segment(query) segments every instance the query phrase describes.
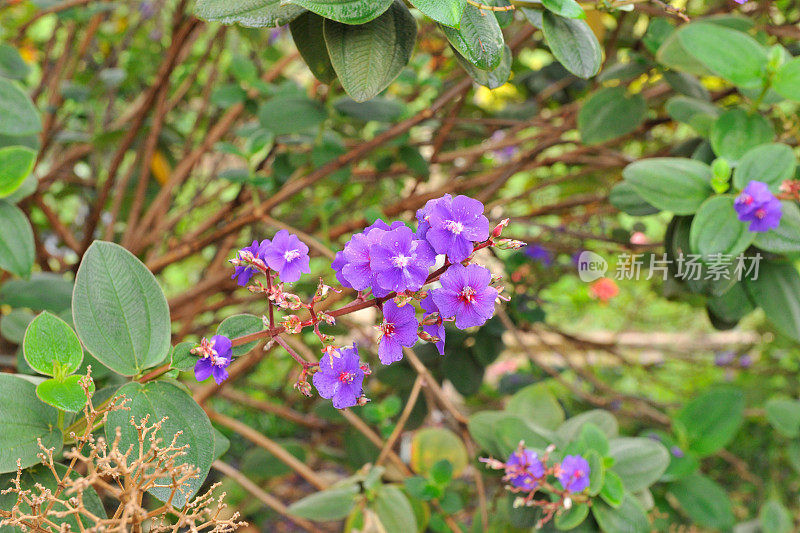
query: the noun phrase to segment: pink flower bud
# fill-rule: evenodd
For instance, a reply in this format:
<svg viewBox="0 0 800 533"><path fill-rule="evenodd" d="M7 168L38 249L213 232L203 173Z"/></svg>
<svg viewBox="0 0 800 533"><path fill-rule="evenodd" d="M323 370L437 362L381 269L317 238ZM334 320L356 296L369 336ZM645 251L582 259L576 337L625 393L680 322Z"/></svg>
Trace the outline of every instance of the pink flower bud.
<svg viewBox="0 0 800 533"><path fill-rule="evenodd" d="M527 244L522 241L510 239L502 239L497 242L496 246L501 249L510 249L515 250L521 248Z"/></svg>
<svg viewBox="0 0 800 533"><path fill-rule="evenodd" d="M491 236L492 238L496 238L500 236L503 230L509 223L509 219L507 218L503 220L492 230Z"/></svg>
<svg viewBox="0 0 800 533"><path fill-rule="evenodd" d="M370 399L369 399L365 396L362 395L357 401L357 405L359 406L363 406L370 402Z"/></svg>

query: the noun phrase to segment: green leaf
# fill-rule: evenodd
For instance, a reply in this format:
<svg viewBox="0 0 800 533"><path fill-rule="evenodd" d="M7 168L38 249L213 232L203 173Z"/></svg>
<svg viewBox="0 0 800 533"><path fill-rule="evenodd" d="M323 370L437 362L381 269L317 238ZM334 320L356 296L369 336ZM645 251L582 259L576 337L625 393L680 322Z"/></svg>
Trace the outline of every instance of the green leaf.
<svg viewBox="0 0 800 533"><path fill-rule="evenodd" d="M783 65L778 71L773 84L773 89L782 96L790 100L796 101L800 101L800 58L795 58Z"/></svg>
<svg viewBox="0 0 800 533"><path fill-rule="evenodd" d="M779 501L775 499L769 499L761 508L759 514L759 522L762 532L779 533L789 533L794 530L794 521L789 510Z"/></svg>
<svg viewBox="0 0 800 533"><path fill-rule="evenodd" d="M556 434L565 442L570 442L575 440L580 436L583 426L588 423L594 424L598 428L609 438L615 438L618 434L618 424L616 418L609 412L602 410L590 410L570 418L559 427Z"/></svg>
<svg viewBox="0 0 800 533"><path fill-rule="evenodd" d="M668 490L677 500L682 508L693 522L700 526L723 530L727 530L733 527L735 521L730 500L724 489L710 479L700 474L693 474L669 485Z"/></svg>
<svg viewBox="0 0 800 533"><path fill-rule="evenodd" d="M726 322L731 322L735 323L754 309L745 291L743 283L736 283L727 291L721 295L708 298L706 303L711 314L720 319Z"/></svg>
<svg viewBox="0 0 800 533"><path fill-rule="evenodd" d="M591 423L585 423L581 429L579 440L583 442L588 450L594 450L599 453L600 456L605 456L609 454L610 446L608 439L603 431L595 425Z"/></svg>
<svg viewBox="0 0 800 533"><path fill-rule="evenodd" d="M71 375L62 380L54 379L48 379L39 384L36 388L36 393L40 400L58 409L69 412L76 413L82 410L87 402L87 397L83 389L80 384L80 380L85 376L77 375ZM94 392L94 382L90 386L90 392Z"/></svg>
<svg viewBox="0 0 800 533"><path fill-rule="evenodd" d="M40 115L27 95L14 83L6 79L0 78L0 135L22 136L35 134L40 132L42 127Z"/></svg>
<svg viewBox="0 0 800 533"><path fill-rule="evenodd" d="M469 417L468 422L468 429L470 434L477 444L490 454L498 457L503 455L503 449L496 431L496 426L500 421L513 416L506 413L495 411L482 411L476 413ZM512 417L515 418L521 421L518 417Z"/></svg>
<svg viewBox="0 0 800 533"><path fill-rule="evenodd" d="M294 515L320 522L340 520L346 517L354 507L356 497L359 493L358 485L349 484L343 486L324 490L305 497L289 506L288 511Z"/></svg>
<svg viewBox="0 0 800 533"><path fill-rule="evenodd" d="M24 307L36 310L46 310L56 313L69 309L71 303L73 288L73 283L59 275L50 273L35 273L27 280L11 280L0 286L0 303L8 305L15 308Z"/></svg>
<svg viewBox="0 0 800 533"><path fill-rule="evenodd" d="M411 4L433 20L443 25L455 28L459 27L462 15L467 5L467 0L411 0Z"/></svg>
<svg viewBox="0 0 800 533"><path fill-rule="evenodd" d="M417 29L415 19L400 0L396 0L386 12L368 23L354 26L331 20L324 20L324 35L331 61L338 77L348 95L356 101L363 102L379 94L398 76L409 60L415 43Z"/></svg>
<svg viewBox="0 0 800 533"><path fill-rule="evenodd" d="M13 344L22 344L25 332L28 325L33 319L35 315L24 309L12 309L11 312L4 316L0 320L0 335Z"/></svg>
<svg viewBox="0 0 800 533"><path fill-rule="evenodd" d="M711 98L709 92L698 79L697 77L689 73L679 72L669 70L663 72L664 78L674 90L690 98L708 102Z"/></svg>
<svg viewBox="0 0 800 533"><path fill-rule="evenodd" d="M365 121L392 122L402 115L405 110L404 104L397 100L383 97L377 97L365 102L357 102L348 96L344 96L334 101L333 106L338 112L353 118Z"/></svg>
<svg viewBox="0 0 800 533"><path fill-rule="evenodd" d="M170 355L170 368L182 371L188 371L192 369L198 360L198 356L191 353L191 349L193 349L196 344L191 342L181 342L172 348Z"/></svg>
<svg viewBox="0 0 800 533"><path fill-rule="evenodd" d="M674 33L686 52L710 71L735 85L742 87L750 87L759 86L762 82L764 67L767 61L766 51L756 40L746 34L724 26L707 22L695 22L682 27Z"/></svg>
<svg viewBox="0 0 800 533"><path fill-rule="evenodd" d="M651 525L644 510L641 505L635 497L629 494L625 494L619 506L615 508L608 505L602 501L597 501L592 508L592 512L602 531L608 532L643 533L649 533L651 529Z"/></svg>
<svg viewBox="0 0 800 533"><path fill-rule="evenodd" d="M76 275L72 306L74 321L78 335L86 348L101 363L120 374L130 376L137 374L145 369L162 361L169 351L171 334L169 311L165 297L152 273L130 252L115 243L95 241L86 252Z"/></svg>
<svg viewBox="0 0 800 533"><path fill-rule="evenodd" d="M793 264L761 260L759 267L758 279L746 279L746 288L754 302L763 309L767 318L777 330L800 343L800 275Z"/></svg>
<svg viewBox="0 0 800 533"><path fill-rule="evenodd" d="M0 418L3 422L3 429L0 433L0 473L17 471L17 459L21 459L21 467L26 468L39 462L38 455L41 451L36 440L41 439L42 445L48 448L54 448L57 455L60 451L63 444L61 431L57 427L58 414L56 409L42 403L36 395L36 387L33 383L14 375L0 373Z"/></svg>
<svg viewBox="0 0 800 533"><path fill-rule="evenodd" d="M633 216L644 216L657 213L660 211L648 203L639 195L631 184L625 181L616 184L611 190L609 196L609 201L616 209Z"/></svg>
<svg viewBox="0 0 800 533"><path fill-rule="evenodd" d="M454 475L458 476L468 463L468 456L466 448L460 438L447 428L424 428L415 433L411 442L411 454L410 467L417 473L421 475L429 475L440 461L446 460L450 463Z"/></svg>
<svg viewBox="0 0 800 533"><path fill-rule="evenodd" d="M306 10L301 7L290 3L282 4L282 0L197 0L195 6L195 15L199 18L210 21L217 21L227 25L236 23L249 27L281 26L290 22Z"/></svg>
<svg viewBox="0 0 800 533"><path fill-rule="evenodd" d="M34 236L32 228L27 218L20 209L4 200L0 200L0 243L0 270L4 270L21 277L29 277L35 258Z"/></svg>
<svg viewBox="0 0 800 533"><path fill-rule="evenodd" d="M414 511L407 497L397 486L391 485L383 485L378 488L373 506L383 528L386 533L405 533L417 531L417 523Z"/></svg>
<svg viewBox="0 0 800 533"><path fill-rule="evenodd" d="M109 414L105 429L106 437L109 441L114 440L116 428L120 428L121 435L120 446L123 450L132 445L138 446L137 430L129 423L131 417L137 424L147 415L150 424L167 417L158 436L169 444L177 433L182 432L176 441L177 446L189 445L185 454L176 460L176 466L187 463L196 467L198 471L198 476L186 482L176 494L172 502L176 507L181 508L191 499L204 482L214 458L215 441L213 428L203 409L182 389L166 381L153 381L146 383L130 382L119 389L116 396L124 395L131 400L127 404L131 409L113 411ZM169 498L171 489L167 487L155 487L147 491L162 502ZM169 479L161 479L160 484L169 484Z"/></svg>
<svg viewBox="0 0 800 533"><path fill-rule="evenodd" d="M464 9L459 29L452 28L445 26L439 26L450 43L462 56L479 69L491 71L498 67L503 59L505 47L503 35L497 20L490 12L482 10L470 4Z"/></svg>
<svg viewBox="0 0 800 533"><path fill-rule="evenodd" d="M586 15L580 5L574 0L542 0L542 5L548 10L556 15L567 18L578 19L585 19Z"/></svg>
<svg viewBox="0 0 800 533"><path fill-rule="evenodd" d="M800 433L800 402L795 400L784 397L777 397L769 400L765 406L766 416L771 425L780 433L785 436L791 438L797 437Z"/></svg>
<svg viewBox="0 0 800 533"><path fill-rule="evenodd" d="M46 311L40 314L28 325L23 342L23 351L25 359L31 368L44 375L64 377L75 372L79 368L83 358L83 349L76 334L65 321Z"/></svg>
<svg viewBox="0 0 800 533"><path fill-rule="evenodd" d="M636 130L643 121L647 110L645 100L641 94L628 95L626 88L619 86L600 89L589 98L583 105L578 115L578 126L583 142L590 145L602 143L622 136Z"/></svg>
<svg viewBox="0 0 800 533"><path fill-rule="evenodd" d="M719 109L711 103L704 100L682 96L676 96L669 99L666 105L666 110L670 117L674 120L688 124L701 134L706 135L709 133L712 125L720 113Z"/></svg>
<svg viewBox="0 0 800 533"><path fill-rule="evenodd" d="M385 13L392 6L393 0L288 0L287 4L295 4L303 7L327 19L341 23L352 25L360 25L369 22Z"/></svg>
<svg viewBox="0 0 800 533"><path fill-rule="evenodd" d="M5 197L11 194L17 190L32 171L36 158L36 152L29 148L21 146L10 146L8 147L0 148L0 197Z"/></svg>
<svg viewBox="0 0 800 533"><path fill-rule="evenodd" d="M322 83L329 84L336 79L336 74L329 57L323 31L324 18L312 12L305 12L290 23L290 29L292 37L299 52L313 74Z"/></svg>
<svg viewBox="0 0 800 533"><path fill-rule="evenodd" d="M625 488L621 478L612 470L605 470L604 484L600 492L600 497L608 504L612 507L617 508L622 502L625 496Z"/></svg>
<svg viewBox="0 0 800 533"><path fill-rule="evenodd" d="M785 180L791 179L794 175L797 164L797 159L793 151L788 145L777 143L771 143L758 146L747 151L741 158L738 165L734 170L733 177L733 184L738 189L744 189L750 181L759 181L767 184L773 193L778 193L781 183Z"/></svg>
<svg viewBox="0 0 800 533"><path fill-rule="evenodd" d="M675 421L684 432L689 444L689 448L701 457L709 455L723 448L732 440L743 421L744 400L740 390L729 388L721 388L708 391L688 403L676 416Z"/></svg>
<svg viewBox="0 0 800 533"><path fill-rule="evenodd" d="M556 399L543 384L532 384L516 392L510 399L505 408L505 412L516 415L543 428L555 430L565 421L565 415L563 409Z"/></svg>
<svg viewBox="0 0 800 533"><path fill-rule="evenodd" d="M611 469L618 474L627 490L631 492L636 492L647 488L660 478L669 465L670 459L669 453L663 445L649 438L640 437L638 438L620 438L611 440L609 454L615 461Z"/></svg>
<svg viewBox="0 0 800 533"><path fill-rule="evenodd" d="M490 89L495 89L507 83L510 77L513 58L511 50L508 46L504 46L503 58L498 66L492 70L484 70L479 68L474 65L457 51L451 47L458 62L471 78L477 83Z"/></svg>
<svg viewBox="0 0 800 533"><path fill-rule="evenodd" d="M586 453L583 454L589 465L589 481L588 494L592 496L598 495L605 483L605 473L604 460L600 453L593 449L589 449Z"/></svg>
<svg viewBox="0 0 800 533"><path fill-rule="evenodd" d="M230 446L230 440L216 428L213 428L214 436L214 461L220 458L226 453Z"/></svg>
<svg viewBox="0 0 800 533"><path fill-rule="evenodd" d="M678 214L693 214L713 191L710 184L712 175L710 167L702 162L683 158L652 158L640 160L628 165L623 171L623 177L645 201L658 208Z"/></svg>
<svg viewBox="0 0 800 533"><path fill-rule="evenodd" d="M258 112L259 121L263 128L275 135L284 135L312 131L318 128L327 118L327 112L321 103L303 96L289 95L279 95L261 105Z"/></svg>
<svg viewBox="0 0 800 533"><path fill-rule="evenodd" d="M497 433L497 440L502 451L501 456L506 457L516 450L520 442L524 442L526 446L542 450L555 441L557 437L554 433L544 428L538 427L534 424L515 416L507 416L497 422L495 430Z"/></svg>
<svg viewBox="0 0 800 533"><path fill-rule="evenodd" d="M754 243L757 248L771 252L781 254L796 253L800 252L800 241L797 237L800 233L800 208L796 203L789 201L782 201L782 215L779 226L766 232L761 232L757 233Z"/></svg>
<svg viewBox="0 0 800 533"><path fill-rule="evenodd" d="M710 141L714 151L718 156L727 158L731 162L736 162L748 151L755 147L772 141L775 133L773 127L765 117L759 114L749 114L738 107L727 111L721 115L712 126L710 134Z"/></svg>
<svg viewBox="0 0 800 533"><path fill-rule="evenodd" d="M600 69L602 62L602 50L598 41L591 29L585 21L561 17L545 10L542 21L544 36L554 57L570 72L581 78L587 79L595 75Z"/></svg>
<svg viewBox="0 0 800 533"><path fill-rule="evenodd" d="M255 333L264 329L263 320L255 315L243 314L231 316L222 321L218 327L216 333L232 339L248 334ZM253 341L243 345L234 347L232 350L233 355L238 357L247 353L256 345L258 341Z"/></svg>
<svg viewBox="0 0 800 533"><path fill-rule="evenodd" d="M431 480L435 483L441 485L447 485L452 478L453 471L453 467L449 460L443 459L433 465L430 471Z"/></svg>
<svg viewBox="0 0 800 533"><path fill-rule="evenodd" d="M0 77L19 80L26 78L30 72L30 68L20 55L16 48L6 43L0 43Z"/></svg>
<svg viewBox="0 0 800 533"><path fill-rule="evenodd" d="M738 219L734 206L734 197L730 195L709 197L700 207L695 215L691 225L690 236L691 251L701 255L704 260L713 260L713 255L720 254L734 257L745 251L755 239L756 234L748 230L746 224Z"/></svg>
<svg viewBox="0 0 800 533"><path fill-rule="evenodd" d="M589 513L589 506L585 503L574 503L570 509L564 511L556 516L554 523L559 530L565 531L570 530L578 526L585 520Z"/></svg>
<svg viewBox="0 0 800 533"><path fill-rule="evenodd" d="M30 490L35 497L41 497L44 491L55 493L59 485L49 467L38 464L23 471L20 479L23 490ZM80 528L73 514L58 518L55 513L69 511L66 507L59 503L53 505L47 520L60 526L69 525L69 531L81 531L90 529L95 523L84 517L81 521L84 527ZM105 519L107 515L102 502L93 487L90 485L83 488L82 495L82 506L94 516ZM17 495L13 493L0 494L0 509L11 509L17 502ZM0 490L10 488L14 474L0 475ZM10 526L0 526L0 533L22 533L21 529ZM63 478L67 472L67 467L55 462L54 467L58 475ZM23 501L19 508L22 513L30 513L30 506ZM69 475L73 479L78 478L80 474L74 471Z"/></svg>

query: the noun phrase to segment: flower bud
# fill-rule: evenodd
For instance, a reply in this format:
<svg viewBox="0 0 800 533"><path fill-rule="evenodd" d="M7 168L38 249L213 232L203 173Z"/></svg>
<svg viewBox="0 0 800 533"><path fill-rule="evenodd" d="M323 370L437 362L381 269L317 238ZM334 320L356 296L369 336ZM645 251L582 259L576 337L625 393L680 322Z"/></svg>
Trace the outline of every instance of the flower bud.
<svg viewBox="0 0 800 533"><path fill-rule="evenodd" d="M402 293L395 296L394 301L398 307L402 307L407 304L413 299L412 295L406 293Z"/></svg>
<svg viewBox="0 0 800 533"><path fill-rule="evenodd" d="M527 245L522 241L510 239L502 239L497 242L496 246L501 249L510 249L515 250Z"/></svg>
<svg viewBox="0 0 800 533"><path fill-rule="evenodd" d="M435 325L442 321L439 312L434 312L424 317L420 323L422 325Z"/></svg>
<svg viewBox="0 0 800 533"><path fill-rule="evenodd" d="M491 238L496 238L500 236L504 228L508 226L509 222L509 218L506 218L501 221L493 230L491 234Z"/></svg>
<svg viewBox="0 0 800 533"><path fill-rule="evenodd" d="M366 396L362 395L357 401L357 405L359 406L363 406L370 402L370 398L369 400Z"/></svg>
<svg viewBox="0 0 800 533"><path fill-rule="evenodd" d="M368 363L364 362L360 363L360 368L366 377L367 376L372 374L372 373L371 369Z"/></svg>
<svg viewBox="0 0 800 533"><path fill-rule="evenodd" d="M423 331L419 331L418 334L419 338L423 340L424 341L431 343L436 343L440 341L441 339L428 333L428 332Z"/></svg>
<svg viewBox="0 0 800 533"><path fill-rule="evenodd" d="M307 380L303 374L300 379L294 384L294 388L302 394L307 397L312 397L312 389L311 385Z"/></svg>
<svg viewBox="0 0 800 533"><path fill-rule="evenodd" d="M571 498L570 497L566 497L564 500L564 508L567 510L571 509L573 503Z"/></svg>
<svg viewBox="0 0 800 533"><path fill-rule="evenodd" d="M283 325L285 329L289 333L297 334L301 332L302 328L302 323L300 319L297 315L288 315L283 318Z"/></svg>
<svg viewBox="0 0 800 533"><path fill-rule="evenodd" d="M323 321L329 325L335 325L336 321L335 319L336 318L331 315L324 312L317 312L317 317L322 321Z"/></svg>

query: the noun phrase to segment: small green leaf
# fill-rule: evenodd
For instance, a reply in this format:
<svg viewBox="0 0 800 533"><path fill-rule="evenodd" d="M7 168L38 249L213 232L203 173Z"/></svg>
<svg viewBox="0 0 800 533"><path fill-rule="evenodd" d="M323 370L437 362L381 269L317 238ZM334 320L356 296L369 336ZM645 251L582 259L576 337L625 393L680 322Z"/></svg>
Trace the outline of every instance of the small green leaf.
<svg viewBox="0 0 800 533"><path fill-rule="evenodd" d="M417 531L417 523L413 508L405 494L396 485L382 485L376 492L376 497L373 507L380 521L383 530L387 533L405 533Z"/></svg>
<svg viewBox="0 0 800 533"><path fill-rule="evenodd" d="M569 71L579 77L587 79L595 75L600 69L602 62L602 50L598 41L591 29L585 21L562 17L545 10L542 21L544 36L555 58Z"/></svg>
<svg viewBox="0 0 800 533"><path fill-rule="evenodd" d="M54 379L48 379L39 384L36 388L36 393L40 400L58 409L69 412L76 413L82 410L87 402L87 397L80 383L84 376L78 375L71 375L62 380ZM90 392L94 392L95 387L93 381L90 386Z"/></svg>
<svg viewBox="0 0 800 533"><path fill-rule="evenodd" d="M5 43L0 43L0 76L11 79L22 80L26 78L30 72L30 68L20 55L19 51L15 47Z"/></svg>
<svg viewBox="0 0 800 533"><path fill-rule="evenodd" d="M543 428L555 430L564 422L565 418L564 410L550 391L543 384L534 384L523 388L514 394L509 400L505 408L505 412L516 415Z"/></svg>
<svg viewBox="0 0 800 533"><path fill-rule="evenodd" d="M36 152L29 148L21 146L11 146L0 148L0 198L8 196L17 190L32 171L36 158Z"/></svg>
<svg viewBox="0 0 800 533"><path fill-rule="evenodd" d="M0 270L5 270L18 276L27 278L30 274L35 258L35 251L33 230L27 218L20 209L4 200L0 200L0 252Z"/></svg>
<svg viewBox="0 0 800 533"><path fill-rule="evenodd" d="M290 505L288 509L290 514L320 522L340 520L346 517L354 507L356 497L359 493L358 485L353 484L343 486L325 490L312 494Z"/></svg>
<svg viewBox="0 0 800 533"><path fill-rule="evenodd" d="M413 16L400 0L396 0L381 16L365 24L351 25L326 19L324 23L324 35L331 62L344 89L355 101L361 102L371 99L385 89L400 73L409 61L416 39L417 27Z"/></svg>
<svg viewBox="0 0 800 533"><path fill-rule="evenodd" d="M323 31L324 18L312 12L305 12L290 23L290 29L292 37L299 52L314 76L322 83L329 84L336 79L336 74L329 57Z"/></svg>
<svg viewBox="0 0 800 533"><path fill-rule="evenodd" d="M59 453L63 444L61 431L57 428L58 414L57 410L41 402L36 394L36 386L31 382L18 376L0 373L0 418L3 422L3 429L0 433L0 473L17 471L17 459L20 459L22 469L40 462L38 455L42 451L36 441L41 438L41 444L46 447L55 449L55 454Z"/></svg>
<svg viewBox="0 0 800 533"><path fill-rule="evenodd" d="M800 58L795 58L783 65L777 73L773 86L774 90L782 96L790 100L796 101L800 101Z"/></svg>
<svg viewBox="0 0 800 533"><path fill-rule="evenodd" d="M657 213L660 211L648 203L639 195L631 184L625 181L616 184L611 190L609 196L609 201L616 209L633 216L644 216Z"/></svg>
<svg viewBox="0 0 800 533"><path fill-rule="evenodd" d="M195 7L195 15L199 18L210 21L217 21L227 25L236 23L249 27L256 27L281 26L290 22L305 11L302 7L289 3L285 3L280 0L197 0Z"/></svg>
<svg viewBox="0 0 800 533"><path fill-rule="evenodd" d="M461 439L453 432L445 428L425 428L416 432L411 442L411 468L420 475L431 475L435 466L445 459L450 463L453 475L458 476L468 463L467 451Z"/></svg>
<svg viewBox="0 0 800 533"><path fill-rule="evenodd" d="M679 158L652 158L640 160L628 165L623 171L623 177L645 201L658 208L678 214L693 214L713 191L710 184L712 176L711 167L699 161Z"/></svg>
<svg viewBox="0 0 800 533"><path fill-rule="evenodd" d="M138 445L137 431L130 423L131 418L138 423L149 414L149 423L153 423L166 417L158 437L169 444L177 433L181 433L176 442L178 446L188 445L184 455L176 459L176 466L187 463L198 468L198 476L187 481L175 495L172 502L175 507L180 508L191 499L204 482L214 458L215 440L213 428L203 409L182 389L166 381L152 381L147 383L130 382L119 389L116 396L124 395L131 400L128 402L129 410L110 411L105 428L106 437L109 441L115 438L116 428L120 429L120 449L126 449L132 445ZM170 487L153 487L148 492L161 501L167 501L171 492ZM163 485L169 483L169 479L162 479L159 484Z"/></svg>
<svg viewBox="0 0 800 533"><path fill-rule="evenodd" d="M198 360L198 357L190 352L194 347L196 343L188 342L181 342L172 348L170 355L170 368L184 372L192 369Z"/></svg>
<svg viewBox="0 0 800 533"><path fill-rule="evenodd" d="M703 259L709 262L713 261L715 256L720 257L724 255L733 258L746 250L755 239L756 234L748 230L746 224L738 219L734 206L734 197L730 195L723 195L709 198L700 206L691 224L690 237L691 251L701 255Z"/></svg>
<svg viewBox="0 0 800 533"><path fill-rule="evenodd" d="M603 486L600 492L601 497L606 503L615 508L621 504L625 494L625 487L620 477L612 470L606 470L605 473Z"/></svg>
<svg viewBox="0 0 800 533"><path fill-rule="evenodd" d="M762 532L777 533L789 533L794 530L794 521L790 512L781 502L775 499L769 499L761 508L759 514L759 522Z"/></svg>
<svg viewBox="0 0 800 533"><path fill-rule="evenodd" d="M392 4L393 0L284 0L286 4L295 4L303 7L327 19L341 23L352 25L360 25L372 21L386 12Z"/></svg>
<svg viewBox="0 0 800 533"><path fill-rule="evenodd" d="M43 375L64 377L73 373L79 368L83 358L83 349L76 334L65 321L46 311L40 314L28 325L23 343L23 351L25 359L32 368Z"/></svg>
<svg viewBox="0 0 800 533"><path fill-rule="evenodd" d="M647 488L660 478L669 465L669 453L662 444L651 439L642 437L634 438L625 438L611 439L609 455L615 460L611 470L618 474L627 490L631 492L636 492Z"/></svg>
<svg viewBox="0 0 800 533"><path fill-rule="evenodd" d="M603 462L603 457L595 450L591 449L583 455L589 464L589 481L588 494L592 496L598 495L602 489L605 483L605 468Z"/></svg>
<svg viewBox="0 0 800 533"><path fill-rule="evenodd" d="M452 477L453 471L453 467L449 460L443 459L435 463L431 469L430 472L431 479L436 483L440 485L445 485L449 483Z"/></svg>
<svg viewBox="0 0 800 533"><path fill-rule="evenodd" d="M607 411L597 409L584 412L569 419L560 426L557 431L558 436L566 442L570 442L579 438L584 425L590 423L596 426L606 437L613 438L618 435L618 423L615 417Z"/></svg>
<svg viewBox="0 0 800 533"><path fill-rule="evenodd" d="M28 325L33 319L35 315L24 309L12 309L10 313L0 318L0 335L11 343L21 345Z"/></svg>
<svg viewBox="0 0 800 533"><path fill-rule="evenodd" d="M712 480L700 474L693 474L669 485L668 490L676 499L689 517L696 525L722 530L727 530L733 527L735 520L730 500L725 490Z"/></svg>
<svg viewBox="0 0 800 533"><path fill-rule="evenodd" d="M788 145L777 143L759 145L747 151L741 158L733 174L733 184L738 189L744 189L750 181L759 181L767 184L773 193L778 193L780 186L784 180L790 179L794 176L797 163L797 159L793 151Z"/></svg>
<svg viewBox="0 0 800 533"><path fill-rule="evenodd" d="M782 397L771 398L766 404L765 408L767 419L770 423L778 432L787 437L792 438L797 437L800 433L800 401Z"/></svg>
<svg viewBox="0 0 800 533"><path fill-rule="evenodd" d="M122 375L131 376L163 360L170 350L170 340L171 332L169 310L165 297L152 273L130 252L115 243L95 241L86 252L76 275L72 307L77 333L87 350L104 365Z"/></svg>
<svg viewBox="0 0 800 533"><path fill-rule="evenodd" d="M605 456L609 454L610 447L608 439L603 431L595 425L591 423L585 423L582 428L578 439L583 442L589 450L594 450L598 452L600 456Z"/></svg>
<svg viewBox="0 0 800 533"><path fill-rule="evenodd" d="M620 137L633 131L644 121L646 110L645 100L641 94L628 95L624 87L617 86L604 88L596 92L584 103L578 115L578 126L583 142L590 145L602 143Z"/></svg>
<svg viewBox="0 0 800 533"><path fill-rule="evenodd" d="M710 140L713 150L718 156L727 158L730 162L736 162L750 150L758 146L772 141L775 134L772 126L766 118L759 114L750 114L738 108L727 111L718 117L711 129Z"/></svg>
<svg viewBox="0 0 800 533"><path fill-rule="evenodd" d="M619 506L615 508L608 505L602 501L598 501L592 508L592 512L602 531L608 532L647 533L651 532L651 525L644 510L641 505L635 497L629 494L625 494Z"/></svg>
<svg viewBox="0 0 800 533"><path fill-rule="evenodd" d="M13 82L0 77L0 135L20 136L31 135L40 132L42 127L40 115L27 95Z"/></svg>
<svg viewBox="0 0 800 533"><path fill-rule="evenodd" d="M477 68L484 70L491 71L497 68L503 59L505 47L503 35L497 20L491 13L470 4L464 9L459 29L444 26L440 27L450 43L461 55Z"/></svg>
<svg viewBox="0 0 800 533"><path fill-rule="evenodd" d="M227 337L231 339L263 330L264 328L262 319L254 315L244 314L240 314L231 316L222 321L218 327L216 333ZM258 341L254 341L240 346L237 346L232 349L233 355L238 357L247 353L256 345Z"/></svg>
<svg viewBox="0 0 800 533"><path fill-rule="evenodd" d="M411 0L411 4L433 20L443 25L455 28L459 27L462 15L467 5L467 0Z"/></svg>
<svg viewBox="0 0 800 533"><path fill-rule="evenodd" d="M729 388L721 388L708 391L688 403L675 418L675 422L683 428L690 445L690 449L701 457L709 455L723 448L732 440L743 421L744 400L740 390Z"/></svg>
<svg viewBox="0 0 800 533"><path fill-rule="evenodd" d="M767 318L775 327L778 331L800 343L800 275L794 265L788 262L767 261L761 260L759 267L758 279L746 279L746 288L754 302L763 309Z"/></svg>
<svg viewBox="0 0 800 533"><path fill-rule="evenodd" d="M551 12L562 17L577 19L585 19L586 15L580 5L574 0L542 0L542 5Z"/></svg>
<svg viewBox="0 0 800 533"><path fill-rule="evenodd" d="M560 530L565 531L571 530L581 524L585 520L589 513L589 506L585 503L573 503L572 507L564 511L557 515L554 522L556 527Z"/></svg>
<svg viewBox="0 0 800 533"><path fill-rule="evenodd" d="M60 313L70 308L73 289L73 283L59 275L51 273L33 273L29 279L17 279L8 281L0 286L0 303L16 308L24 307L36 310L48 310L54 313Z"/></svg>

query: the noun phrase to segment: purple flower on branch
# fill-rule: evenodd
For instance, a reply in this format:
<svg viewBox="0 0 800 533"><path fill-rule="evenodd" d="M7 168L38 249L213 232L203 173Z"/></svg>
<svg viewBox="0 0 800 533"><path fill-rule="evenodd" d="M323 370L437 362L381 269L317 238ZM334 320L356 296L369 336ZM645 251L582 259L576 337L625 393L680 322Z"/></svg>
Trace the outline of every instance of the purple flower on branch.
<svg viewBox="0 0 800 533"><path fill-rule="evenodd" d="M257 269L251 266L245 265L240 265L234 267L234 274L232 275L232 279L236 279L239 286L246 286L255 273L257 273ZM248 254L255 258L263 260L262 252L265 247L270 244L270 240L265 240L259 245L258 241L254 240L252 244L239 250L237 254L237 258L241 259L243 252L247 255Z"/></svg>
<svg viewBox="0 0 800 533"><path fill-rule="evenodd" d="M384 233L379 242L370 246L369 252L371 272L375 274L377 283L382 289L399 292L407 291L417 291L424 285L428 275L429 267L435 263L436 255L426 241L415 239L412 231L406 225Z"/></svg>
<svg viewBox="0 0 800 533"><path fill-rule="evenodd" d="M416 218L418 222L418 226L416 234L418 239L425 239L427 231L431 227L428 219L433 208L438 202L443 201L448 203L452 201L452 197L450 194L446 194L439 198L428 200L423 208L417 210L416 214Z"/></svg>
<svg viewBox="0 0 800 533"><path fill-rule="evenodd" d="M510 483L514 487L525 490L534 490L538 485L538 480L542 479L545 475L545 469L544 465L535 452L529 449L519 449L512 453L505 464L505 477Z"/></svg>
<svg viewBox="0 0 800 533"><path fill-rule="evenodd" d="M498 293L496 289L490 287L491 277L489 270L482 266L473 264L466 266L456 264L449 268L440 278L441 288L431 291L431 296L441 312L442 317L448 318L455 317L455 325L460 329L482 325L493 316L495 303Z"/></svg>
<svg viewBox="0 0 800 533"><path fill-rule="evenodd" d="M573 492L581 492L589 486L589 480L590 468L588 462L582 457L578 455L567 455L561 462L557 475L559 481L565 490Z"/></svg>
<svg viewBox="0 0 800 533"><path fill-rule="evenodd" d="M338 357L327 352L319 362L319 369L313 376L313 383L322 398L332 399L333 406L339 410L357 405L362 393L364 374L360 362L357 348L355 344L351 347L343 347L338 350Z"/></svg>
<svg viewBox="0 0 800 533"><path fill-rule="evenodd" d="M433 205L428 214L428 221L431 227L425 233L425 237L437 253L446 254L452 263L458 263L468 258L473 250L473 242L484 241L489 238L489 223L487 218L483 215L484 207L480 201L461 195L449 201L444 197Z"/></svg>
<svg viewBox="0 0 800 533"><path fill-rule="evenodd" d="M291 234L286 230L279 230L273 238L271 244L266 247L263 253L265 261L269 267L277 272L283 282L294 282L299 280L302 273L310 273L308 246L301 242L297 236Z"/></svg>
<svg viewBox="0 0 800 533"><path fill-rule="evenodd" d="M230 338L220 335L215 335L210 340L202 339L200 346L194 349L193 353L200 355L200 359L196 362L194 370L196 379L202 382L212 376L217 384L220 384L229 377L228 373L226 369L231 364L232 358L232 344Z"/></svg>
<svg viewBox="0 0 800 533"><path fill-rule="evenodd" d="M435 324L423 325L423 331L439 339L439 341L435 343L435 345L440 355L444 355L445 339L445 328L443 320L441 316ZM439 309L430 293L429 295L420 302L421 307L425 311L423 319L428 316L434 313L439 313Z"/></svg>
<svg viewBox="0 0 800 533"><path fill-rule="evenodd" d="M416 343L418 332L418 321L416 320L414 307L408 304L399 308L394 301L390 300L383 304L383 321L378 327L381 331L378 354L382 363L388 365L401 359L403 355L402 347L412 347Z"/></svg>
<svg viewBox="0 0 800 533"><path fill-rule="evenodd" d="M765 232L778 226L782 216L782 204L769 190L765 183L751 180L736 199L734 205L739 220L743 222L750 222L749 231L756 232Z"/></svg>

